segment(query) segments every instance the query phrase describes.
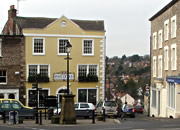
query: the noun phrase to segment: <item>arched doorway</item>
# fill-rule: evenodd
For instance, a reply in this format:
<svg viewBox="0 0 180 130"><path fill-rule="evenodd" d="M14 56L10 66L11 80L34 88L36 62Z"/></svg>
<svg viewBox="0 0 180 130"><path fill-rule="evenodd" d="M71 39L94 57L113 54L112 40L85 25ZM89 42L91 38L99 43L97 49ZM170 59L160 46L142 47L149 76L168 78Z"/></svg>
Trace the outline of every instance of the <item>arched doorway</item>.
<svg viewBox="0 0 180 130"><path fill-rule="evenodd" d="M57 93L58 97L58 102L61 103L62 99L62 95L66 94L67 92L67 88L66 87L62 87L58 89L56 93ZM69 93L72 94L71 90L69 90Z"/></svg>
<svg viewBox="0 0 180 130"><path fill-rule="evenodd" d="M11 99L15 99L15 95L13 94L9 94L9 97L7 98Z"/></svg>

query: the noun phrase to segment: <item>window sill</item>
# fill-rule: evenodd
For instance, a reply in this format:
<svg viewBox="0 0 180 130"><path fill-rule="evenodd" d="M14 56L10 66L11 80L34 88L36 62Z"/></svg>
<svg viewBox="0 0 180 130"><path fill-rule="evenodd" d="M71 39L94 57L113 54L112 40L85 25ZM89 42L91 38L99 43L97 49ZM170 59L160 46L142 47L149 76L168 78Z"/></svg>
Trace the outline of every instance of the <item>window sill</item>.
<svg viewBox="0 0 180 130"><path fill-rule="evenodd" d="M33 56L45 56L45 54L38 54L34 53Z"/></svg>
<svg viewBox="0 0 180 130"><path fill-rule="evenodd" d="M0 85L7 85L7 83L0 83Z"/></svg>
<svg viewBox="0 0 180 130"><path fill-rule="evenodd" d="M67 53L59 53L58 56L67 56ZM70 57L70 52L69 55Z"/></svg>
<svg viewBox="0 0 180 130"><path fill-rule="evenodd" d="M173 36L172 38L171 36L171 39L175 39L176 37L177 36Z"/></svg>
<svg viewBox="0 0 180 130"><path fill-rule="evenodd" d="M94 56L94 54L88 54L90 55L84 54L81 56Z"/></svg>
<svg viewBox="0 0 180 130"><path fill-rule="evenodd" d="M175 108L173 108L169 106L168 105L168 109L173 110L171 111L175 111Z"/></svg>

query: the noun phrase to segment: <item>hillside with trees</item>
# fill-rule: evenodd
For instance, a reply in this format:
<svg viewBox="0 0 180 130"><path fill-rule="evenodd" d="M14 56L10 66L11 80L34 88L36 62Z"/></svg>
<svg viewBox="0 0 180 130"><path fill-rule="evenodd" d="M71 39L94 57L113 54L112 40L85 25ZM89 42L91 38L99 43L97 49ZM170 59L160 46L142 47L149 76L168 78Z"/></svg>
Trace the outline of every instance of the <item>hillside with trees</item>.
<svg viewBox="0 0 180 130"><path fill-rule="evenodd" d="M118 93L127 93L136 99L143 99L144 95L146 92L146 85L149 84L150 80L150 56L148 55L141 56L137 55L126 57L126 55L123 55L121 58L117 57L110 58L106 57L106 97L109 99L113 98Z"/></svg>

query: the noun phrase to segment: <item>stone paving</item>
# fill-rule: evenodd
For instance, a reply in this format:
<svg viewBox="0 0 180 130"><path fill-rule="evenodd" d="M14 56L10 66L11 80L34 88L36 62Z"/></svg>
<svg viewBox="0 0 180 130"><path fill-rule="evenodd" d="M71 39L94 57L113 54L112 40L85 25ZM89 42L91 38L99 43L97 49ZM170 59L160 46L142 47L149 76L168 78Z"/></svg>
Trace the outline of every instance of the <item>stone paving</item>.
<svg viewBox="0 0 180 130"><path fill-rule="evenodd" d="M78 119L76 120L76 124L67 124L62 126L78 125L91 125L106 124L120 124L120 123L119 119L106 118L106 119L105 123L104 121L99 121L95 120L95 124L92 123L92 119ZM42 126L40 125L35 123L35 120L25 119L22 124L17 124L9 123L9 121L6 121L6 123L3 123L3 120L0 120L0 126L6 126L10 125L9 126L13 125L13 126L17 125L15 126L20 126L25 127L23 126L29 127ZM53 124L52 125L51 120L44 120L43 118L42 125L43 126L59 126L63 124Z"/></svg>

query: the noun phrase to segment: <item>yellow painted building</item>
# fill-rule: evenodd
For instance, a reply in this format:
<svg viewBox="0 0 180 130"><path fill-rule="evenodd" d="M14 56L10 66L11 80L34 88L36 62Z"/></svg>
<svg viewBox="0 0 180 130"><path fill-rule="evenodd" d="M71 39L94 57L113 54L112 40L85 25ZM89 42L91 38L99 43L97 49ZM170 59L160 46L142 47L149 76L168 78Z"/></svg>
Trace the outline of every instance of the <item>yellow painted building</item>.
<svg viewBox="0 0 180 130"><path fill-rule="evenodd" d="M39 101L39 107L43 107L43 101L45 97L51 95L60 97L57 99L61 102L60 95L66 93L67 85L67 59L66 61L67 54L65 48L65 44L69 41L72 46L70 54L70 65L69 69L70 85L69 83L70 93L75 94L75 102L91 102L95 104L100 100L104 100L105 86L105 47L106 41L104 25L104 20L77 20L69 19L63 15L61 18L53 18L31 17L21 17L16 15L17 11L12 4L8 13L8 20L3 30L3 35L19 35L23 36L24 46L25 50L21 51L26 53L22 60L24 64L19 65L24 69L21 73L21 78L19 82L26 88L26 95L23 95L23 100L26 100L26 105L31 106L35 106L35 89L32 89L32 85L34 84L37 73L38 75L38 82L39 88L43 88L39 93L38 99ZM21 92L16 93L18 96Z"/></svg>
<svg viewBox="0 0 180 130"><path fill-rule="evenodd" d="M34 106L33 104L35 97L35 91L32 87L33 82L34 75L39 74L45 77L43 82L39 83L39 87L43 89L39 93L39 107L44 107L41 103L45 96L52 95L60 97L60 95L65 91L67 87L66 74L67 66L65 58L66 58L67 54L65 50L65 45L68 40L71 43L72 47L70 54L70 58L71 57L69 70L70 74L70 92L75 95L75 102L91 102L95 104L100 100L104 100L105 93L104 89L105 83L105 40L104 21L97 21L75 20L71 20L64 16L58 19L48 18L36 18L20 17L16 17L17 23L21 24L23 29L21 31L25 38L26 72L26 101L28 106ZM58 99L60 102L60 98Z"/></svg>

